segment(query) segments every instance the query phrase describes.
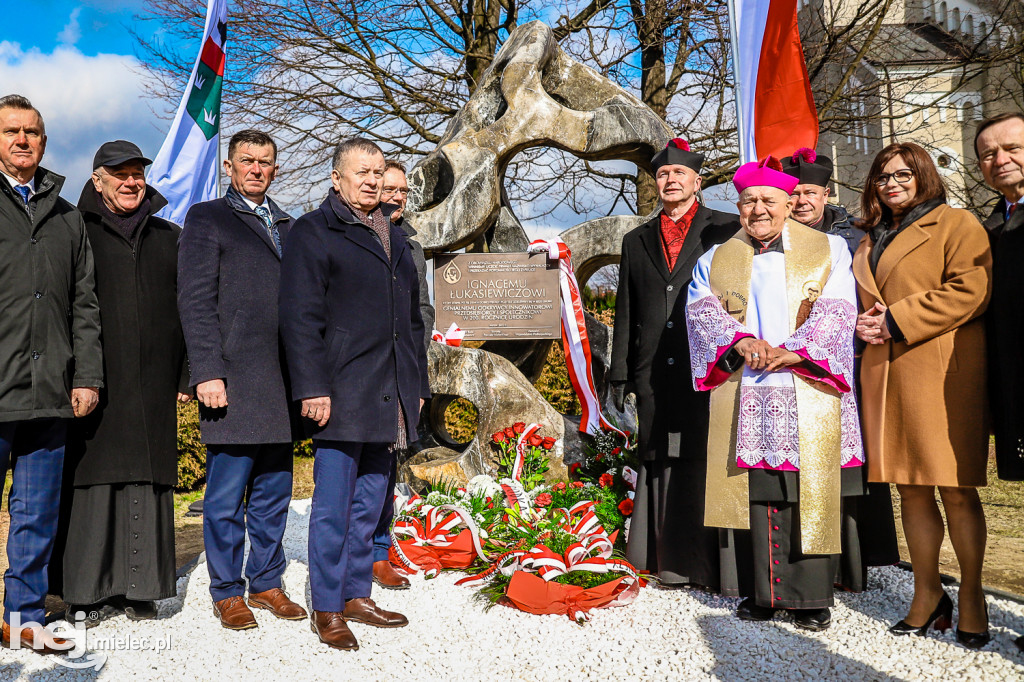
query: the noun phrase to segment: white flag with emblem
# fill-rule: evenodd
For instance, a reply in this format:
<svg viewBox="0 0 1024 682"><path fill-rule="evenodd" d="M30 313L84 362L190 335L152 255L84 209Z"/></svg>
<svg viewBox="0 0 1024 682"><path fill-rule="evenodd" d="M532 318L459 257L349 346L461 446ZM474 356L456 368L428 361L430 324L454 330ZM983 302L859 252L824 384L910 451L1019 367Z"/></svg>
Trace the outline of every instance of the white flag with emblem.
<svg viewBox="0 0 1024 682"><path fill-rule="evenodd" d="M209 0L202 46L170 130L150 169L147 182L155 188L168 200L168 205L157 214L181 226L189 208L196 203L216 198L218 173L217 163L220 123L220 104L226 55L225 50L227 30L227 0Z"/></svg>

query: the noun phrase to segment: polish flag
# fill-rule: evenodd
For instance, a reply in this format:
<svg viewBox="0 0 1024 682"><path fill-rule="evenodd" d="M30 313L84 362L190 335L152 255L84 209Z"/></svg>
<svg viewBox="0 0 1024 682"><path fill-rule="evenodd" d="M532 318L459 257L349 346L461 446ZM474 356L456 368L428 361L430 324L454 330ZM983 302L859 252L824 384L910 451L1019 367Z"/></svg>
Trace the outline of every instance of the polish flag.
<svg viewBox="0 0 1024 682"><path fill-rule="evenodd" d="M791 154L794 149L804 147L815 149L818 138L818 120L798 30L797 17L797 0L731 0L729 4L735 79L741 163L757 160L770 154L778 158Z"/></svg>

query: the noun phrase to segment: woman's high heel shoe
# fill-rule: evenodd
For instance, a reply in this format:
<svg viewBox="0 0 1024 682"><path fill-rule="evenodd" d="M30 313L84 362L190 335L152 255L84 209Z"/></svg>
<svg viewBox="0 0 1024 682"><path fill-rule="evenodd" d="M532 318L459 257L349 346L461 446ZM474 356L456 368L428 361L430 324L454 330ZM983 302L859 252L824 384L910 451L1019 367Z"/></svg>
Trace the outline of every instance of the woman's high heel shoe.
<svg viewBox="0 0 1024 682"><path fill-rule="evenodd" d="M904 619L888 629L893 635L905 635L914 634L923 636L931 626L938 631L944 631L952 627L953 601L943 589L943 594L934 610L924 625L919 627L911 626Z"/></svg>
<svg viewBox="0 0 1024 682"><path fill-rule="evenodd" d="M989 629L981 633L966 632L956 628L956 638L959 643L969 649L981 649L991 641L991 637ZM988 622L987 601L985 604L986 622Z"/></svg>

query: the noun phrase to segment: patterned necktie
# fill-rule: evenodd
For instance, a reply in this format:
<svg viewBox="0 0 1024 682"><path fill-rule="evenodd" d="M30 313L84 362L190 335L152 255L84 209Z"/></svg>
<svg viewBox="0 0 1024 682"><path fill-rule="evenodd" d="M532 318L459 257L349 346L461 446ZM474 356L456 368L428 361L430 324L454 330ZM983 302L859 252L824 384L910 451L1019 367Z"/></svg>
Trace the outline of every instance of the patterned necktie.
<svg viewBox="0 0 1024 682"><path fill-rule="evenodd" d="M28 186L24 185L15 185L14 189L21 197L26 207L28 206L29 202L29 197L31 190Z"/></svg>
<svg viewBox="0 0 1024 682"><path fill-rule="evenodd" d="M281 246L279 232L276 226L273 222L269 210L263 206L257 206L254 210L257 215L263 220L270 235L274 243L276 249L279 256L281 255Z"/></svg>

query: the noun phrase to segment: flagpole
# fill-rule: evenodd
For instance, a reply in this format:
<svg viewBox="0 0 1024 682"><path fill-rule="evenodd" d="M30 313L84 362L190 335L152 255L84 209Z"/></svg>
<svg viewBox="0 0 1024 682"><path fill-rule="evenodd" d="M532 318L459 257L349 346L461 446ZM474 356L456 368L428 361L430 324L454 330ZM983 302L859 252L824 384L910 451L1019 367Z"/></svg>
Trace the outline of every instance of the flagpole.
<svg viewBox="0 0 1024 682"><path fill-rule="evenodd" d="M734 78L734 103L736 111L736 120L739 164L751 161L745 157L745 123L741 115L741 106L742 88L740 81L738 69L739 59L739 45L736 20L735 0L727 0L730 37L730 48Z"/></svg>

